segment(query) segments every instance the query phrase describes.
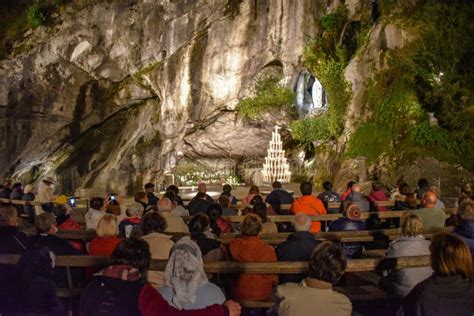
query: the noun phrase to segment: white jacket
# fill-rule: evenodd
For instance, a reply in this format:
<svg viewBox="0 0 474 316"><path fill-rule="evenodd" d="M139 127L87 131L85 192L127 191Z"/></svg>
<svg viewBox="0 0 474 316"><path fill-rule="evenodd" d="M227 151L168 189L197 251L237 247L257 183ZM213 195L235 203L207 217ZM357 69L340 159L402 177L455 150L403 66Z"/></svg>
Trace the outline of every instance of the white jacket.
<svg viewBox="0 0 474 316"><path fill-rule="evenodd" d="M54 201L56 197L54 194L53 189L51 186L46 184L45 182L41 181L38 186L38 192L39 202L42 203L50 203Z"/></svg>
<svg viewBox="0 0 474 316"><path fill-rule="evenodd" d="M95 210L97 209L90 208L84 217L85 217L86 229L92 229L96 230L97 228L98 223L102 217L106 214L105 211Z"/></svg>

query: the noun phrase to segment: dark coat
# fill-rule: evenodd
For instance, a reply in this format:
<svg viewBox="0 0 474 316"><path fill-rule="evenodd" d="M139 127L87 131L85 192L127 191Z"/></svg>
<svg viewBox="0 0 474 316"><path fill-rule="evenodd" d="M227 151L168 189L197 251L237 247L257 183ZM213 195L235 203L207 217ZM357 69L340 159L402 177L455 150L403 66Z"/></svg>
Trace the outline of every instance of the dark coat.
<svg viewBox="0 0 474 316"><path fill-rule="evenodd" d="M19 254L23 253L26 249L29 242L27 236L23 233L19 231L17 227L9 226L0 226L0 254Z"/></svg>
<svg viewBox="0 0 474 316"><path fill-rule="evenodd" d="M12 200L22 200L23 192L22 188L17 188L13 190L12 191L9 198ZM23 211L23 206L18 204L14 204L14 206L17 210L18 214L21 214Z"/></svg>
<svg viewBox="0 0 474 316"><path fill-rule="evenodd" d="M313 234L309 232L297 232L290 235L287 240L276 246L276 253L278 261L309 261L311 257L313 251L320 241L316 240ZM285 275L281 274L279 278L279 284L290 282L299 282L305 278L308 274L291 274Z"/></svg>
<svg viewBox="0 0 474 316"><path fill-rule="evenodd" d="M9 187L4 187L0 192L0 198L1 198L9 199L10 197L11 192L12 194L12 189L8 188Z"/></svg>
<svg viewBox="0 0 474 316"><path fill-rule="evenodd" d="M22 254L25 250L28 244L28 239L26 235L19 231L17 227L7 226L0 226L0 254ZM12 289L11 286L16 283L15 279L16 269L15 265L6 265L0 264L0 298L0 314L6 311L7 308L14 305L13 298L11 294Z"/></svg>
<svg viewBox="0 0 474 316"><path fill-rule="evenodd" d="M203 256L204 256L211 251L215 249L219 249L221 246L221 242L215 239L209 238L204 235L205 234L201 234L196 236L192 236L194 241L197 243L201 251Z"/></svg>
<svg viewBox="0 0 474 316"><path fill-rule="evenodd" d="M442 277L434 274L414 287L403 301L403 310L405 316L426 316L437 315L441 316L445 315L470 316L474 315L474 285L472 279L464 279L460 276L452 276Z"/></svg>
<svg viewBox="0 0 474 316"><path fill-rule="evenodd" d="M30 219L34 220L35 211L33 205L23 205L23 213L27 215ZM21 199L24 201L34 201L35 197L35 195L34 194L30 192L23 195Z"/></svg>
<svg viewBox="0 0 474 316"><path fill-rule="evenodd" d="M473 251L474 253L474 221L470 220L472 221L462 221L459 225L455 227L454 232L457 236L464 240L468 245L472 253Z"/></svg>
<svg viewBox="0 0 474 316"><path fill-rule="evenodd" d="M155 206L157 205L159 200L155 195L153 192L147 192L148 204L148 206Z"/></svg>
<svg viewBox="0 0 474 316"><path fill-rule="evenodd" d="M52 279L52 259L47 248L43 248L28 250L23 254L17 266L16 280L17 300L16 308L19 312L30 313L37 315L64 315L65 311L56 294L56 287Z"/></svg>
<svg viewBox="0 0 474 316"><path fill-rule="evenodd" d="M20 188L16 188L18 189L13 190L10 195L10 199L13 200L21 200L23 196L23 190Z"/></svg>
<svg viewBox="0 0 474 316"><path fill-rule="evenodd" d="M77 250L66 240L53 235L37 235L33 237L32 236L29 247L31 249L43 247L46 247L57 256L62 255L82 255L82 253ZM56 267L53 271L53 279L56 283L57 287L62 288L68 287L66 268L62 267ZM82 269L78 268L71 269L73 282L75 286L83 277Z"/></svg>
<svg viewBox="0 0 474 316"><path fill-rule="evenodd" d="M198 213L201 212L206 214L209 204L210 206L213 202L212 198L209 195L207 199L206 200L197 198L195 197L190 201L187 208L191 217Z"/></svg>
<svg viewBox="0 0 474 316"><path fill-rule="evenodd" d="M83 289L80 304L81 315L85 316L92 315L125 315L130 316L137 315L137 316L141 315L139 308L138 301L141 291L145 284L142 280L130 281L104 276L94 276L93 280Z"/></svg>
<svg viewBox="0 0 474 316"><path fill-rule="evenodd" d="M329 232L350 231L358 231L365 230L366 226L363 221L351 220L345 217L343 217L332 222L329 226ZM353 259L361 257L362 251L362 243L344 243L343 246L344 251L347 257Z"/></svg>
<svg viewBox="0 0 474 316"><path fill-rule="evenodd" d="M179 195L176 195L176 200L177 204L183 206L184 204L183 200L182 199Z"/></svg>
<svg viewBox="0 0 474 316"><path fill-rule="evenodd" d="M265 202L271 205L273 210L278 214L289 214L289 212L281 210L281 205L284 204L292 204L294 200L292 194L281 188L278 188L273 190L270 194L268 194L265 200Z"/></svg>
<svg viewBox="0 0 474 316"><path fill-rule="evenodd" d="M339 208L328 208L328 204L331 203L336 203L340 202L340 195L335 192L331 190L326 190L324 191L318 195L318 197L324 204L324 205L328 212L328 214L335 214L339 213Z"/></svg>

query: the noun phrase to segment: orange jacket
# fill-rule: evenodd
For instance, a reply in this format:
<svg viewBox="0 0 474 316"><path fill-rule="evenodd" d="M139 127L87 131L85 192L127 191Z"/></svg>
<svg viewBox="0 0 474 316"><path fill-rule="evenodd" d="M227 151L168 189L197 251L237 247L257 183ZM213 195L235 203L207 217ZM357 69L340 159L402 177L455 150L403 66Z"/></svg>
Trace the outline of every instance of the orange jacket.
<svg viewBox="0 0 474 316"><path fill-rule="evenodd" d="M276 262L277 260L274 248L266 244L257 236L244 236L244 237L232 240L229 243L229 249L233 260L239 262ZM239 276L234 285L234 298L244 300L266 300L270 299L272 292L272 286L277 283L278 279L276 275L262 274L243 274Z"/></svg>
<svg viewBox="0 0 474 316"><path fill-rule="evenodd" d="M302 196L296 199L293 203L291 207L291 211L295 214L302 213L309 215L317 215L326 214L327 212L322 201L314 196L312 195L305 195L307 196ZM312 224L311 232L319 232L321 227L320 221L313 221Z"/></svg>

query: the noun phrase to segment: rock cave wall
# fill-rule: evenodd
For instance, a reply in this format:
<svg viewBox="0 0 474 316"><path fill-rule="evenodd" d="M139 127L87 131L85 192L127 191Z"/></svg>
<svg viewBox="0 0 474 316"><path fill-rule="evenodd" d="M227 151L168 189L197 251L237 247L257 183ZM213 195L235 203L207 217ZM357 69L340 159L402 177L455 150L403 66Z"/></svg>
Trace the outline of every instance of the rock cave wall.
<svg viewBox="0 0 474 316"><path fill-rule="evenodd" d="M287 126L290 119L286 111L265 114L259 121L250 121L239 116L235 109L239 100L248 94L256 76L268 65L277 62L282 66L283 82L289 86L302 68L301 59L302 51L310 35L316 31L316 19L321 13L321 3L313 1L217 1L99 1L78 11L64 7L51 26L41 26L26 33L8 57L0 61L0 104L2 116L0 169L5 176L16 176L29 183L47 174L56 175L63 190L68 191L75 187L103 187L123 193L129 193L146 181L173 169L181 158L196 159L241 159L247 156L263 156L274 124Z"/></svg>

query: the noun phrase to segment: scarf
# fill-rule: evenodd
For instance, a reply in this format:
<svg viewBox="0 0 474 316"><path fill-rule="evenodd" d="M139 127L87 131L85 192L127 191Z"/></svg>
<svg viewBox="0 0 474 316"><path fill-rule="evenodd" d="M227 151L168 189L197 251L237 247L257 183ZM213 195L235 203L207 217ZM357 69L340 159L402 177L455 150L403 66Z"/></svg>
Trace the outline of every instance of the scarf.
<svg viewBox="0 0 474 316"><path fill-rule="evenodd" d="M209 282L203 268L202 254L197 244L188 237L183 237L175 244L171 251L171 254L165 269L165 285L173 289L173 295L172 302L175 307L182 310L186 305L195 303L196 297L196 289L200 286Z"/></svg>
<svg viewBox="0 0 474 316"><path fill-rule="evenodd" d="M126 281L136 281L140 279L141 275L138 269L135 268L130 265L112 265L95 274L97 276L103 276L107 277L120 279Z"/></svg>

